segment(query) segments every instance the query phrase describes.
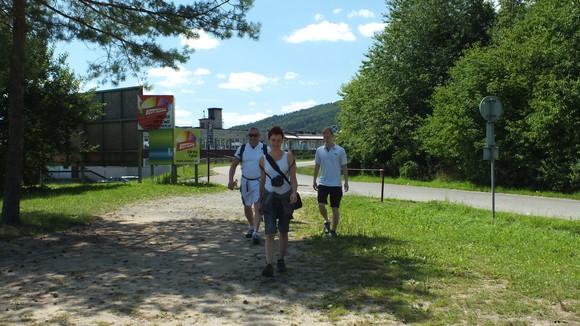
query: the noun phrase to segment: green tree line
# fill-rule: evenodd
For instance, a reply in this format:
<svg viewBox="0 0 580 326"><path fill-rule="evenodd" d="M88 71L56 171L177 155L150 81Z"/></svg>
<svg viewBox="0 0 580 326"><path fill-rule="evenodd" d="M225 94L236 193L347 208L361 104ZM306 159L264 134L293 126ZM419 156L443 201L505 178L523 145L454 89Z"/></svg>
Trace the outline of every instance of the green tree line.
<svg viewBox="0 0 580 326"><path fill-rule="evenodd" d="M90 63L88 78L101 78L102 82L111 81L114 85L125 79L127 75L138 75L141 69L152 66L177 68L177 64L187 61L193 50L183 46L179 48L168 48L162 45L159 38L184 36L188 38L199 38L200 29L220 39L228 39L236 36L257 39L260 27L258 23L248 21L246 16L253 4L253 0L235 0L221 1L205 0L191 1L181 4L172 1L154 0L141 1L49 0L37 1L11 0L0 2L1 46L0 67L0 121L2 128L0 135L0 152L4 161L2 208L2 224L20 225L20 192L24 176L42 164L29 162L29 158L34 151L46 155L54 149L62 150L69 146L66 140L77 129L71 127L78 118L87 118L91 110L78 109L87 104L87 98L78 94L78 80L64 65L63 58L53 58L48 46L55 41L67 42L77 40L100 47L106 55L104 60ZM45 149L45 138L59 138ZM52 133L47 126L54 128Z"/></svg>
<svg viewBox="0 0 580 326"><path fill-rule="evenodd" d="M498 163L498 183L503 185L560 191L576 191L580 189L580 46L580 7L576 0L499 0L496 7L491 1L475 0L430 1L410 0L389 0L385 31L376 36L374 43L354 78L342 87L339 120L342 130L339 137L356 164L367 166L385 165L391 175L425 179L441 176L481 183L489 182L489 163L483 160L482 149L485 142L485 122L478 112L479 101L488 94L501 97L505 114L495 123L496 141L501 151Z"/></svg>

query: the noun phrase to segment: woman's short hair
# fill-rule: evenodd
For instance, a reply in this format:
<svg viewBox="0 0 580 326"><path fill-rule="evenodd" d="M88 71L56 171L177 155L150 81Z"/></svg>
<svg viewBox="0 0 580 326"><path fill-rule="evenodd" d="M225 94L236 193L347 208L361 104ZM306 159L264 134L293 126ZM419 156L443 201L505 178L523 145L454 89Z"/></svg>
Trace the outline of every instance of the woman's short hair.
<svg viewBox="0 0 580 326"><path fill-rule="evenodd" d="M327 131L332 135L334 135L334 133L332 129L333 128L327 127L323 129L322 132L323 133L327 132Z"/></svg>
<svg viewBox="0 0 580 326"><path fill-rule="evenodd" d="M284 133L281 127L277 126L273 126L268 132L268 139L270 139L272 135L281 135L283 139L284 137Z"/></svg>

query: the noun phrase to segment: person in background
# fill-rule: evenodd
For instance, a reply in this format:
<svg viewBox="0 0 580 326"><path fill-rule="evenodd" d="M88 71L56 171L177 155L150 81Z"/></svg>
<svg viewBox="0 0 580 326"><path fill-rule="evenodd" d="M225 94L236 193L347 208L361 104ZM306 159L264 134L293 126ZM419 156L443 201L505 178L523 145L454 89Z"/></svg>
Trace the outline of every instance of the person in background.
<svg viewBox="0 0 580 326"><path fill-rule="evenodd" d="M244 212L248 222L249 228L244 237L251 238L254 244L260 244L259 227L261 219L260 208L260 174L259 161L263 154L267 152L267 146L260 142L260 131L256 128L250 128L248 131L249 142L239 147L236 151L229 172L229 176L228 189L233 190L235 186L234 177L237 166L241 163L242 176L240 182L240 187L241 197L244 208Z"/></svg>
<svg viewBox="0 0 580 326"><path fill-rule="evenodd" d="M319 210L324 220L324 232L331 237L336 237L336 231L339 223L340 215L339 208L343 194L341 182L341 173L344 178L344 192L348 192L349 187L348 182L347 157L344 148L334 143L334 134L331 128L325 128L323 131L324 145L317 148L315 155L315 166L313 180L313 187L317 194L319 206ZM330 197L330 205L333 217L332 227L328 218L328 213L326 207L328 203L328 197ZM320 180L317 183L317 177L321 170Z"/></svg>

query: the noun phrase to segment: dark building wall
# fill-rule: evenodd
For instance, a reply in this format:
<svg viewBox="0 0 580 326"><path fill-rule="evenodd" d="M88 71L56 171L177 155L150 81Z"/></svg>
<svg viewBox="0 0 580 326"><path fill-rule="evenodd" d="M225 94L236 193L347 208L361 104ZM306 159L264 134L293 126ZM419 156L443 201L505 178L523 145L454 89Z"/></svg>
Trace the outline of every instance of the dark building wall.
<svg viewBox="0 0 580 326"><path fill-rule="evenodd" d="M105 104L103 110L103 115L100 119L86 123L85 128L88 144L96 149L83 155L83 165L111 166L138 166L138 161L140 138L139 132L137 129L137 117L138 95L142 94L143 90L141 86L136 87L122 88L109 90L97 91L95 100Z"/></svg>

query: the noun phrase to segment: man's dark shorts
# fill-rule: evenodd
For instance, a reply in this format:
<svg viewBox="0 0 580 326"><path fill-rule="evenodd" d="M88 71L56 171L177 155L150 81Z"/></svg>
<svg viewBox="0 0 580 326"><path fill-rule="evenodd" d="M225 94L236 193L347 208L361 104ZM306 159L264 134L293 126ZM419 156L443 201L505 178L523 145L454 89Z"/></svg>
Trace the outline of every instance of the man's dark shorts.
<svg viewBox="0 0 580 326"><path fill-rule="evenodd" d="M288 233L290 220L292 216L293 210L289 202L290 192L283 195L279 195L274 193L270 193L266 192L265 198L263 204L265 230L265 234L276 234L278 230L281 233Z"/></svg>
<svg viewBox="0 0 580 326"><path fill-rule="evenodd" d="M330 186L318 185L318 203L323 204L328 204L328 198L330 195L330 206L334 208L339 208L342 196L343 196L342 187L340 186Z"/></svg>

